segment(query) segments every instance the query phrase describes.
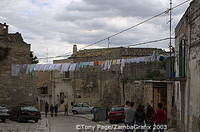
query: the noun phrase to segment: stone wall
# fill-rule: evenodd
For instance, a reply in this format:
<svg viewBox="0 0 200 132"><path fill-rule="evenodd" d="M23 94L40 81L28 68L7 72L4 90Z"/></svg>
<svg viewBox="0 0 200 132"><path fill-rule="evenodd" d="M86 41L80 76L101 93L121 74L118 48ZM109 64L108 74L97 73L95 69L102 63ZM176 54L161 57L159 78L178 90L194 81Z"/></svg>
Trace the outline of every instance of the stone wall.
<svg viewBox="0 0 200 132"><path fill-rule="evenodd" d="M199 68L200 68L199 64L200 40L200 1L198 0L193 0L190 5L186 12L180 21L176 28L176 71L179 72L179 64L180 66L179 59L179 47L181 40L186 40L186 55L185 53L186 59L185 57L186 63L185 62L186 70L186 76L184 77L185 81L180 81L178 85L176 85L176 95L179 95L178 92L181 92L179 98L176 98L176 102L179 104L178 111L181 112L177 114L179 117L179 121L178 123L181 130L185 129L185 131L189 132L200 131L200 114L199 116L200 110L200 105L198 101L200 98L199 84L200 80ZM179 77L179 73L178 72L177 77Z"/></svg>
<svg viewBox="0 0 200 132"><path fill-rule="evenodd" d="M11 76L11 65L14 64L29 64L31 63L30 50L30 45L25 43L19 33L15 33L17 34L4 34L0 36L0 48L8 48L9 50L6 56L5 55L1 61L0 59L0 104L15 105L19 104L20 103L29 103L33 104L36 100L36 95L35 97L36 92L35 87L35 79L33 74L25 74L17 76Z"/></svg>
<svg viewBox="0 0 200 132"><path fill-rule="evenodd" d="M72 77L72 85L74 92L76 100L74 101L78 102L82 101L87 102L93 105L109 106L109 107L113 105L119 105L124 104L125 101L128 100L136 102L136 104L143 103L143 95L144 93L142 85L140 82L141 81L137 82L137 80L154 79L161 78L159 79L166 78L167 78L166 74L166 70L163 66L163 63L165 64L165 62L154 62L150 63L134 63L126 65L123 73L120 72L120 68L121 67L117 66L112 67L110 71L101 71L99 67L90 68L75 72ZM151 71L153 71L158 71L155 73ZM159 74L156 73L158 72Z"/></svg>
<svg viewBox="0 0 200 132"><path fill-rule="evenodd" d="M64 88L66 92L69 89L71 95L69 100L70 100L76 103L81 102L86 102L92 105L97 106L102 106L109 107L115 105L119 105L124 104L125 101L128 100L136 102L138 104L143 102L144 90L141 83L136 80L151 79L163 79L167 78L167 74L166 74L168 66L167 65L168 61L159 61L161 62L138 63L127 64L124 68L124 72L121 73L119 65L113 65L109 71L102 71L100 66L96 66L82 69L74 72L70 72L70 81L64 81L61 77L61 72L54 76L54 78L57 78L55 85L57 92ZM85 61L98 61L112 59L129 58L145 56L150 56L154 53L164 55L169 54L161 49L147 48L125 48L121 47L119 48L92 49L78 51L68 59L64 60L55 60L54 63L84 62Z"/></svg>

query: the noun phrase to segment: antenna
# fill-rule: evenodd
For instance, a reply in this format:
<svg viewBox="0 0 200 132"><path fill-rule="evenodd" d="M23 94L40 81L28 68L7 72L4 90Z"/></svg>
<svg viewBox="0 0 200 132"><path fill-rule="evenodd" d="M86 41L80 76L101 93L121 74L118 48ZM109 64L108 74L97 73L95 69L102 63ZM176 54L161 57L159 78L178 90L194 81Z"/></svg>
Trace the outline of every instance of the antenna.
<svg viewBox="0 0 200 132"><path fill-rule="evenodd" d="M48 47L47 50L47 64L49 62L48 59Z"/></svg>
<svg viewBox="0 0 200 132"><path fill-rule="evenodd" d="M170 37L169 35L170 41L169 45L170 55L170 78L173 70L172 67L173 63L172 62L172 0L170 0L170 7L169 11L170 15Z"/></svg>
<svg viewBox="0 0 200 132"><path fill-rule="evenodd" d="M108 37L107 41L108 39L108 49L110 46L110 37Z"/></svg>

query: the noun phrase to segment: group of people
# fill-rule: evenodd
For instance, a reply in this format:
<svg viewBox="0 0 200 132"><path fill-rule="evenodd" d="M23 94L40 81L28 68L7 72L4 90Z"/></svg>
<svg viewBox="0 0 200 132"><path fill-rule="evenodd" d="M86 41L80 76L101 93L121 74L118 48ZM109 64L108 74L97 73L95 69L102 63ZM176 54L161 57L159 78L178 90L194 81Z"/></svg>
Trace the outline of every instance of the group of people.
<svg viewBox="0 0 200 132"><path fill-rule="evenodd" d="M51 117L55 116L53 115L57 116L58 112L58 105L57 103L54 107L52 103L49 107L49 105L46 101L45 106L45 116L46 118L48 113L50 110ZM65 111L64 115L68 115L68 104L65 104Z"/></svg>
<svg viewBox="0 0 200 132"><path fill-rule="evenodd" d="M45 106L45 116L46 118L48 113L50 110L51 117L53 117L53 115L57 116L58 111L58 107L57 103L54 107L52 103L49 107L49 105L46 101Z"/></svg>
<svg viewBox="0 0 200 132"><path fill-rule="evenodd" d="M133 126L135 124L139 126L144 126L146 124L148 126L150 126L150 129L147 130L150 132L152 132L154 127L154 124L159 125L165 125L167 120L167 116L166 112L163 108L163 104L162 103L158 103L158 110L157 108L156 112L150 104L147 104L146 108L142 105L138 105L137 109L136 107L135 109L134 104L135 106L134 102L131 102L127 101L125 105L125 125ZM126 131L128 131L127 129Z"/></svg>

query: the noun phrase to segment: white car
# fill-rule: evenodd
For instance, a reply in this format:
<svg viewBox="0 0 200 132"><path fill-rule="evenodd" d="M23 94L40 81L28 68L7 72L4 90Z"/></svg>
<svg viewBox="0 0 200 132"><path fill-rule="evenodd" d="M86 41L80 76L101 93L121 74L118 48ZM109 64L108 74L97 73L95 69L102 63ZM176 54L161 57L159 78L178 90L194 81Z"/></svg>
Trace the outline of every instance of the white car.
<svg viewBox="0 0 200 132"><path fill-rule="evenodd" d="M75 114L81 114L92 113L93 112L93 108L95 107L90 106L86 103L80 103L73 105L72 109L72 113Z"/></svg>

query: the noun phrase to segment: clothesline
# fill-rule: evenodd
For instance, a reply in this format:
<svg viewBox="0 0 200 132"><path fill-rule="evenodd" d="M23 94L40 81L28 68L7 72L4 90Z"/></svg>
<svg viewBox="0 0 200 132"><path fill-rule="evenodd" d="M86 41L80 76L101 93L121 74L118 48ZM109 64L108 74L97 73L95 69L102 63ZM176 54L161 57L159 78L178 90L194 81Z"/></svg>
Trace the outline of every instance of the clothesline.
<svg viewBox="0 0 200 132"><path fill-rule="evenodd" d="M25 73L40 72L56 71L65 72L69 72L77 71L83 68L91 67L96 66L100 66L101 70L105 71L109 71L113 65L119 65L120 67L120 71L123 72L123 68L124 68L126 64L135 63L148 62L159 61L163 58L166 58L166 56L161 56L153 54L152 56L138 57L134 58L118 59L111 60L97 61L85 62L71 63L53 64L12 64L11 68L12 76L18 76L20 72L21 73Z"/></svg>

